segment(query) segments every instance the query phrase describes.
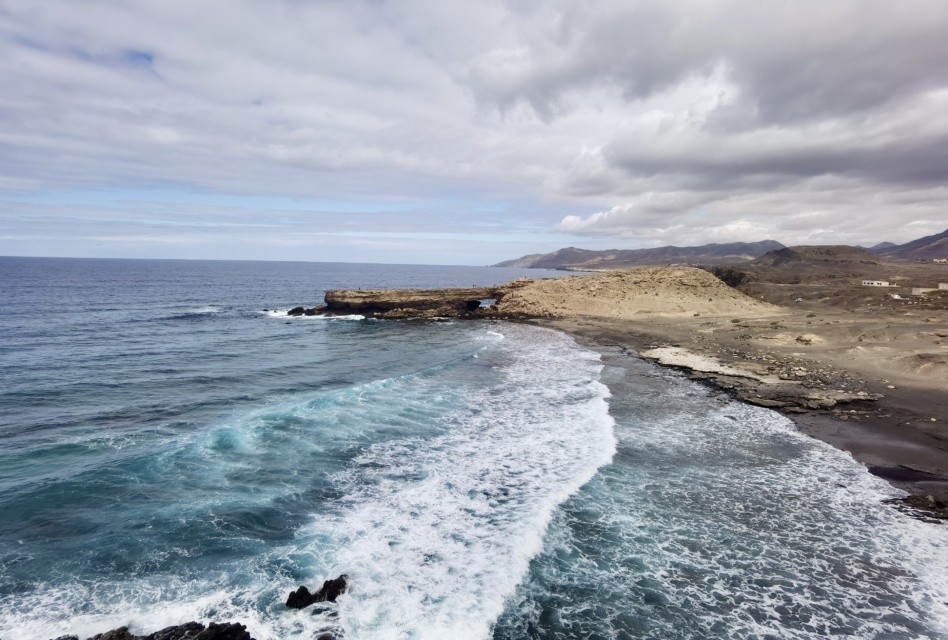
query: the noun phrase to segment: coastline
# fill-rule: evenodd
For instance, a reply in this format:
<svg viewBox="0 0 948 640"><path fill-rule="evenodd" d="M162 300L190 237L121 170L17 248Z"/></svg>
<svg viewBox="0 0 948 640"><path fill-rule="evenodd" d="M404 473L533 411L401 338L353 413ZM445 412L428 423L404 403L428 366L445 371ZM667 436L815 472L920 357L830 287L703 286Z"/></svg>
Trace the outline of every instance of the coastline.
<svg viewBox="0 0 948 640"><path fill-rule="evenodd" d="M435 320L442 318L494 319L533 323L563 331L589 344L617 346L660 365L679 369L689 377L748 403L776 410L792 418L802 432L846 451L876 475L910 494L901 507L922 510L931 517L948 520L948 318L941 307L912 304L890 308L883 305L837 306L832 295L808 301L798 295L790 304L772 304L734 289L706 271L689 267L646 267L629 270L553 279L521 279L489 289L326 291L325 307L295 308L289 314L356 314L389 319L417 318Z"/></svg>
<svg viewBox="0 0 948 640"><path fill-rule="evenodd" d="M774 402L764 398L748 397L765 386L754 371L745 371L739 376L696 370L681 364L668 364L644 355L659 347L680 347L688 340L689 351L700 356L720 357L723 345L711 346L686 338L693 329L693 323L662 318L647 324L625 320L577 317L533 319L524 321L566 332L582 344L605 355L608 349L618 348L624 354L649 360L660 366L676 369L692 379L748 403L768 407L789 417L801 432L849 453L871 473L913 496L931 496L939 503L948 502L948 429L945 424L948 413L948 391L911 387L902 380L896 389L885 388L886 394L865 392L868 399L847 401L843 404L807 407L808 397L801 395L798 402L791 402L793 393L809 392L806 387L782 388L782 400ZM841 378L827 379L828 386L840 386L843 379L862 384L871 389L878 386L852 376L852 372L840 371ZM754 357L770 357L766 350L758 349ZM911 424L926 423L927 430L912 428ZM935 509L930 512L945 517L944 509Z"/></svg>

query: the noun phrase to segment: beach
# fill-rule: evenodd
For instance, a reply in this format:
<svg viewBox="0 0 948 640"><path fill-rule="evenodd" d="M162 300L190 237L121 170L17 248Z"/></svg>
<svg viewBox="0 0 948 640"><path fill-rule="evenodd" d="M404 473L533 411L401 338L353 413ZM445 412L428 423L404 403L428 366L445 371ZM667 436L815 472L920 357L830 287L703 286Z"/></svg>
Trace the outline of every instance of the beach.
<svg viewBox="0 0 948 640"><path fill-rule="evenodd" d="M677 360L678 364L656 363L681 369L688 376L749 402L784 412L805 433L847 451L873 473L912 494L931 495L941 502L948 501L948 394L939 371L901 371L871 357L853 357L850 333L871 330L880 321L852 318L815 330L803 314L782 314L777 321L764 316L735 323L728 319L654 317L637 321L584 317L542 320L538 323L565 331L593 348L618 347L631 357L653 354L669 347L697 358ZM821 338L819 344L789 344L778 336L803 330ZM733 371L719 372L695 370L710 358ZM909 346L906 339L885 346L889 349L927 348L923 338ZM822 406L811 398L843 398L832 406ZM914 323L904 323L906 329L914 329ZM860 400L860 392L873 399Z"/></svg>

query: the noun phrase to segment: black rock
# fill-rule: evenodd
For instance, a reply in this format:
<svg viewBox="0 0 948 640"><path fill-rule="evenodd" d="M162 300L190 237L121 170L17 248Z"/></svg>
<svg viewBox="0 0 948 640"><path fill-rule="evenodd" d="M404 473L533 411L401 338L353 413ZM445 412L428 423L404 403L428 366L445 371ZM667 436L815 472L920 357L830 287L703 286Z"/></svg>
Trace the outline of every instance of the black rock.
<svg viewBox="0 0 948 640"><path fill-rule="evenodd" d="M95 635L90 640L137 640L138 637L130 633L127 627L124 626L119 628L108 631L104 633Z"/></svg>
<svg viewBox="0 0 948 640"><path fill-rule="evenodd" d="M894 506L909 515L927 521L948 521L948 503L942 501L937 499L931 495L911 495L901 498L895 498L884 500L883 502Z"/></svg>
<svg viewBox="0 0 948 640"><path fill-rule="evenodd" d="M346 591L348 584L348 576L344 574L335 579L324 581L323 585L315 594L310 592L306 587L301 585L297 590L290 593L286 603L287 608L302 609L315 603L320 602L335 602L339 596Z"/></svg>
<svg viewBox="0 0 948 640"><path fill-rule="evenodd" d="M301 316L305 314L306 310L303 306L298 306L289 310L287 313L288 316Z"/></svg>
<svg viewBox="0 0 948 640"><path fill-rule="evenodd" d="M92 637L87 640L254 640L247 631L243 624L235 623L210 623L206 628L203 624L196 622L189 622L183 624L168 627L148 635L138 636L131 634L127 627L120 627ZM78 640L78 636L63 636L55 640Z"/></svg>
<svg viewBox="0 0 948 640"><path fill-rule="evenodd" d="M200 632L204 630L204 625L197 622L189 622L179 625L168 627L145 637L148 640L181 640L185 638L191 638Z"/></svg>
<svg viewBox="0 0 948 640"><path fill-rule="evenodd" d="M298 589L290 593L286 602L287 608L302 609L316 602L315 597L305 586L301 585Z"/></svg>
<svg viewBox="0 0 948 640"><path fill-rule="evenodd" d="M210 623L204 630L193 636L194 640L253 640L243 624L236 623Z"/></svg>

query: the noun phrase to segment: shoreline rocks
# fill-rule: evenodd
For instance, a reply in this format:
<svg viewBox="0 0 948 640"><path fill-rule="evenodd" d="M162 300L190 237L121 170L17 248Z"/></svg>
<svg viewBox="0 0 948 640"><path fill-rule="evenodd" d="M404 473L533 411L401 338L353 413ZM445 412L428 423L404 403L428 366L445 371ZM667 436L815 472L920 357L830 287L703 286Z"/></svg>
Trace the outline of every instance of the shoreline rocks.
<svg viewBox="0 0 948 640"><path fill-rule="evenodd" d="M147 635L134 635L124 626L93 636L87 640L254 640L246 629L245 625L238 623L209 623L206 627L203 623L192 622L171 626ZM54 640L79 640L78 636L73 635L61 636Z"/></svg>
<svg viewBox="0 0 948 640"><path fill-rule="evenodd" d="M843 382L835 379L821 380L808 380L804 373L794 377L790 364L775 368L764 374L730 364L724 364L712 356L699 354L679 347L662 347L640 351L639 356L661 365L682 371L691 379L705 383L727 392L739 400L762 407L793 413L834 409L843 404L874 402L883 399L884 395L861 391L850 391L839 389Z"/></svg>
<svg viewBox="0 0 948 640"><path fill-rule="evenodd" d="M302 609L319 602L336 602L337 598L347 590L348 584L348 575L342 574L337 578L324 581L322 586L314 593L310 592L307 587L302 585L296 590L290 593L286 602L287 607L295 609Z"/></svg>
<svg viewBox="0 0 948 640"><path fill-rule="evenodd" d="M206 625L193 621L167 627L151 634L139 635L132 634L126 625L94 636L86 640L254 640L243 623L220 623L212 622ZM343 574L336 578L324 581L322 585L315 593L311 593L304 585L289 594L286 606L293 609L302 609L319 602L335 602L348 588L348 576ZM77 635L63 635L54 640L81 640ZM335 640L335 636L330 633L324 633L315 640Z"/></svg>
<svg viewBox="0 0 948 640"><path fill-rule="evenodd" d="M910 516L926 521L935 523L948 521L948 503L941 501L930 495L909 495L905 497L889 499L883 502L891 505Z"/></svg>
<svg viewBox="0 0 948 640"><path fill-rule="evenodd" d="M314 316L319 315L326 311L326 306L318 306L310 308L306 308L302 306L298 306L291 309L287 312L287 316L293 317L304 316Z"/></svg>
<svg viewBox="0 0 948 640"><path fill-rule="evenodd" d="M451 317L483 317L489 308L482 305L482 300L496 300L502 295L499 287L473 287L467 288L412 290L330 290L325 293L326 304L324 311L330 314L359 314L371 317L393 319Z"/></svg>

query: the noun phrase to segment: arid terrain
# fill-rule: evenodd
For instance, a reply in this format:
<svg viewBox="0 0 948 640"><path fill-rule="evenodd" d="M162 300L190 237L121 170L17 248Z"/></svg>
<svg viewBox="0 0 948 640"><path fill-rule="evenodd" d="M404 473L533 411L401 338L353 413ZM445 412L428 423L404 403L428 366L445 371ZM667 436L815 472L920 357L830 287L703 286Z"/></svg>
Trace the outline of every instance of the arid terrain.
<svg viewBox="0 0 948 640"><path fill-rule="evenodd" d="M807 259L805 264L742 266L748 275L735 288L759 304L756 308L731 299L730 315L726 306L694 304L692 314L641 313L641 307L622 317L600 312L601 305L578 304L547 324L597 342L621 345L663 365L678 367L749 402L790 413L804 431L849 451L875 473L910 491L948 501L948 292L937 291L912 296L912 287L935 287L948 280L948 267L940 264L833 261L819 264ZM899 287L863 287L862 279L885 279ZM712 287L707 290L716 300L720 290Z"/></svg>

